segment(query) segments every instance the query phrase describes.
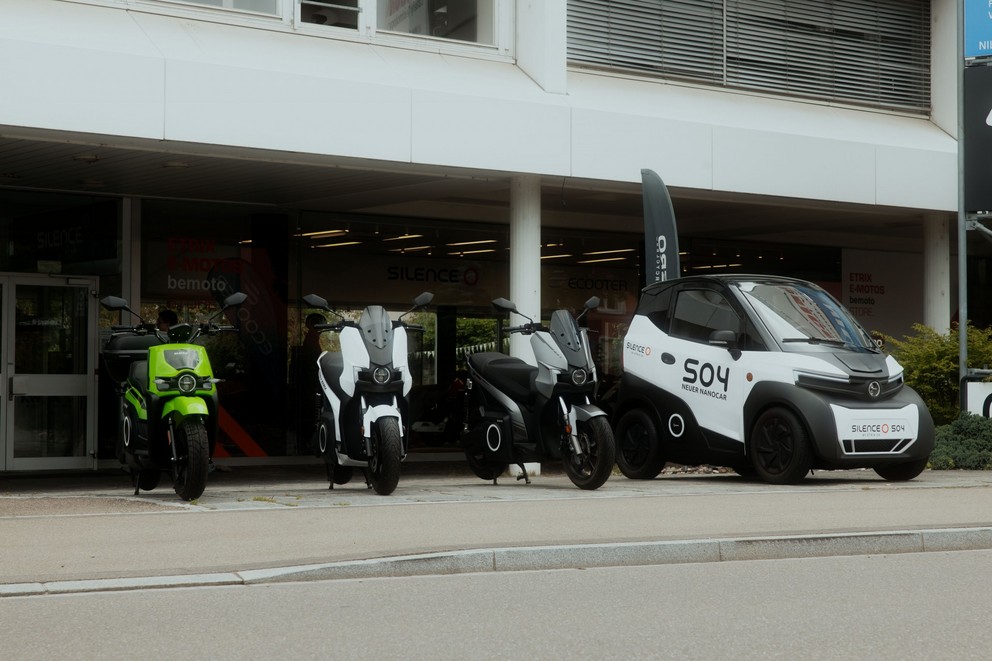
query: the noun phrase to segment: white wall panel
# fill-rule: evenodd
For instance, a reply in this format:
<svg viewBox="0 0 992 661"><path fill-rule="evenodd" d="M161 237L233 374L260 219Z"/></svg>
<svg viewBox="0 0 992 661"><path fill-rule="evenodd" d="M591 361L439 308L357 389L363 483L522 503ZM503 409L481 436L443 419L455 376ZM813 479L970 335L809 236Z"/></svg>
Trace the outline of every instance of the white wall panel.
<svg viewBox="0 0 992 661"><path fill-rule="evenodd" d="M934 153L915 149L883 146L877 149L876 204L914 208L957 211L957 155L955 151Z"/></svg>
<svg viewBox="0 0 992 661"><path fill-rule="evenodd" d="M569 108L557 103L538 104L492 96L474 96L440 92L414 91L413 128L413 161L420 163L450 165L525 173L567 175L569 171Z"/></svg>
<svg viewBox="0 0 992 661"><path fill-rule="evenodd" d="M642 115L637 116L593 109L575 109L572 113L572 174L586 178L625 181L640 181L640 169L652 168L670 186L710 189L713 185L712 130L708 125Z"/></svg>
<svg viewBox="0 0 992 661"><path fill-rule="evenodd" d="M0 124L157 138L162 135L164 66L153 48L125 11L33 0L3 0L0 10Z"/></svg>
<svg viewBox="0 0 992 661"><path fill-rule="evenodd" d="M165 137L170 140L208 143L401 161L410 161L410 93L401 88L345 80L319 79L303 75L183 61L170 61L168 65Z"/></svg>
<svg viewBox="0 0 992 661"><path fill-rule="evenodd" d="M567 94L549 93L513 64L211 23L51 0L0 0L0 124L341 156L520 173L638 182L643 166L657 170L670 186L941 210L956 209L956 142L927 119L922 119L667 83L571 71L567 76Z"/></svg>
<svg viewBox="0 0 992 661"><path fill-rule="evenodd" d="M752 130L717 128L714 132L714 188L718 190L873 204L875 199L875 156L873 146L861 143Z"/></svg>

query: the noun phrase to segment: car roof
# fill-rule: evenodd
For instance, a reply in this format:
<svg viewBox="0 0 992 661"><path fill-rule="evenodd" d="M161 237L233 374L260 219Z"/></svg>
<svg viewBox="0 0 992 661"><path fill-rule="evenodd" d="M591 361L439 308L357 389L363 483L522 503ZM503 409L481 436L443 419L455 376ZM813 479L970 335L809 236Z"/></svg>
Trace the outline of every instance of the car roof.
<svg viewBox="0 0 992 661"><path fill-rule="evenodd" d="M816 286L815 284L805 280L785 276L754 274L722 273L724 274L714 274L683 276L676 279L650 284L641 290L645 293L654 293L658 291L677 284L708 284L721 285L734 284L742 282L758 282L768 284L791 284L795 285Z"/></svg>

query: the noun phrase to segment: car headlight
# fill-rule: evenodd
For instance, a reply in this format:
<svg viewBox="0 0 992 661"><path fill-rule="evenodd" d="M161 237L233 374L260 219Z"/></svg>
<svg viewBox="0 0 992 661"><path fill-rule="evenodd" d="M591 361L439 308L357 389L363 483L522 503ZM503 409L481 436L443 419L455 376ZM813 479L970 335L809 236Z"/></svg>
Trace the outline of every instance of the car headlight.
<svg viewBox="0 0 992 661"><path fill-rule="evenodd" d="M392 376L388 367L376 367L372 374L373 380L376 384L383 385L388 384Z"/></svg>

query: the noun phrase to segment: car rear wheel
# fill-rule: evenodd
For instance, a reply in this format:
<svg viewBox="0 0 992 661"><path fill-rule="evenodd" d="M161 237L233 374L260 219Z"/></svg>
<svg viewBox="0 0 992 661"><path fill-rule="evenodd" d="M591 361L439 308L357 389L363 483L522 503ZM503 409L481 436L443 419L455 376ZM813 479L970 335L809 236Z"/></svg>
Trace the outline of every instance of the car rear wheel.
<svg viewBox="0 0 992 661"><path fill-rule="evenodd" d="M618 423L615 436L616 450L616 463L622 473L628 478L646 480L656 478L663 468L665 463L655 424L651 416L642 409L633 409L624 414Z"/></svg>
<svg viewBox="0 0 992 661"><path fill-rule="evenodd" d="M783 407L773 407L761 414L754 424L750 439L750 452L753 466L757 474L763 481L773 484L793 484L802 480L812 467L813 456L807 432L800 420L793 412Z"/></svg>

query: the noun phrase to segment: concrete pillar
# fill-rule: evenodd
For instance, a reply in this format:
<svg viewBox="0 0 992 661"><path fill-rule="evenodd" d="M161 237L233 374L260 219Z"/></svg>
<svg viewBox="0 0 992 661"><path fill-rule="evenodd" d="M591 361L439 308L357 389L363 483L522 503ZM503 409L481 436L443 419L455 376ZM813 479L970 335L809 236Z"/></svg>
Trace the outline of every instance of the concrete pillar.
<svg viewBox="0 0 992 661"><path fill-rule="evenodd" d="M949 215L933 213L924 215L923 222L924 226L923 275L924 324L940 333L946 333L950 331L951 308L951 269L950 254Z"/></svg>
<svg viewBox="0 0 992 661"><path fill-rule="evenodd" d="M537 321L541 318L541 263L540 259L541 227L540 176L519 176L511 179L510 200L509 264L510 270L510 299L516 304L518 311ZM514 333L510 339L510 354L535 366L536 361L530 345L530 337ZM514 326L524 321L521 317L512 314L509 323Z"/></svg>

